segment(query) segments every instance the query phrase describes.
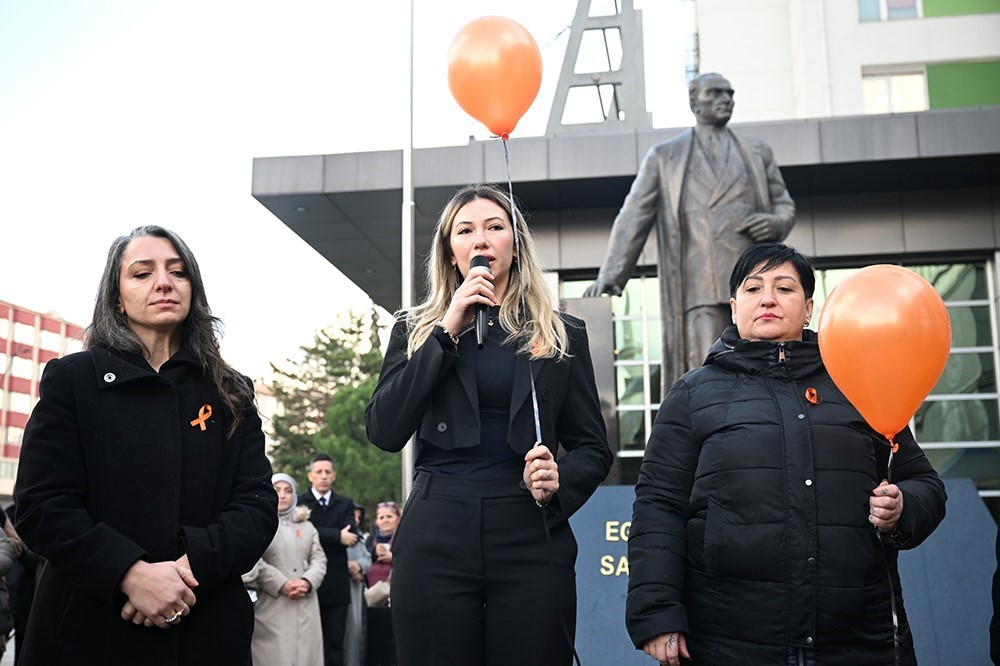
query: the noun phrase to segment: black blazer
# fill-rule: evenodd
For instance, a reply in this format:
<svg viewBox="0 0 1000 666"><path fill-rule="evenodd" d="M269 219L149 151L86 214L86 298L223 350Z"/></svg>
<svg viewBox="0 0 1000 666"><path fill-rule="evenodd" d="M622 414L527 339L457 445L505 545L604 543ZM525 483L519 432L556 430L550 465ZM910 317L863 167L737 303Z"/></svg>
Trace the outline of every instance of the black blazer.
<svg viewBox="0 0 1000 666"><path fill-rule="evenodd" d="M517 453L526 454L536 440L529 373L534 377L539 407L543 443L555 453L560 445L566 453L559 460L560 487L547 509L553 521L566 520L581 507L607 475L613 460L600 407L584 321L560 312L568 334L570 356L562 360L550 359L531 360L521 355L516 356L507 444ZM445 450L477 446L480 442L479 404L473 355L476 351L474 336L467 332L460 336L458 348L438 326L410 359L406 354L408 332L404 317L394 325L376 389L365 413L368 438L378 447L390 452L400 451L416 430L419 444L429 443Z"/></svg>
<svg viewBox="0 0 1000 666"><path fill-rule="evenodd" d="M309 508L311 512L309 520L317 529L321 544L328 559L325 577L317 592L320 605L327 606L345 606L350 604L350 575L347 569L346 547L340 541L341 531L345 525L355 526L354 501L350 498L331 493L330 500L326 508L321 507L310 489L299 495L298 503Z"/></svg>

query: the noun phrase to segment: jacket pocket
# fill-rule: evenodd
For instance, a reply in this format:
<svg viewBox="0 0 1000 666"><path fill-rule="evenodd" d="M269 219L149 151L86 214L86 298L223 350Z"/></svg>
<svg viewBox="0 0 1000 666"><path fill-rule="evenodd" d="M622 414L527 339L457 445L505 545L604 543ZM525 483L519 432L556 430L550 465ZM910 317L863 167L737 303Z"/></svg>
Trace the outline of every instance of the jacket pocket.
<svg viewBox="0 0 1000 666"><path fill-rule="evenodd" d="M725 511L719 503L713 498L709 498L704 540L704 557L706 572L715 575L719 575L723 573L724 527L725 519L724 515Z"/></svg>

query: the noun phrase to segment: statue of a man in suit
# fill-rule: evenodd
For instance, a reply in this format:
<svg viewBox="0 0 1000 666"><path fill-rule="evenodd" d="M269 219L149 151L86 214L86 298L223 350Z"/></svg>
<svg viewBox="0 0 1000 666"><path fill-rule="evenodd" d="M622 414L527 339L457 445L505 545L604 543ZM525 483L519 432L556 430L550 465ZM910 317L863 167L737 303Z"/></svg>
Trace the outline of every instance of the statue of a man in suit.
<svg viewBox="0 0 1000 666"><path fill-rule="evenodd" d="M694 78L689 85L690 105L698 124L670 140L654 146L648 151L613 226L607 251L596 281L586 290L586 296L619 295L633 272L650 230L657 227L663 346L661 377L664 393L682 373L703 363L709 348L731 321L728 278L741 252L754 242L784 240L794 224L795 207L768 145L758 140L741 136L726 127L734 108L734 91L729 81L717 73L706 73Z"/></svg>

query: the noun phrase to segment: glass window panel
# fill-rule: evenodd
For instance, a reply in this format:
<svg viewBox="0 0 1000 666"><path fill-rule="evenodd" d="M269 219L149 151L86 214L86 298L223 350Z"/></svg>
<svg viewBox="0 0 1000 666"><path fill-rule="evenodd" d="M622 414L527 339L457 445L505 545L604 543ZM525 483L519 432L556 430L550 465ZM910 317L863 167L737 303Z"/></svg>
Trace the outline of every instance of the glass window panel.
<svg viewBox="0 0 1000 666"><path fill-rule="evenodd" d="M31 400L28 394L12 391L10 395L9 407L10 411L22 414L28 414L31 410Z"/></svg>
<svg viewBox="0 0 1000 666"><path fill-rule="evenodd" d="M924 75L920 73L893 75L890 79L892 112L899 113L923 111L927 109L927 97L925 92Z"/></svg>
<svg viewBox="0 0 1000 666"><path fill-rule="evenodd" d="M644 415L645 411L618 411L618 421L620 448L622 450L642 450L645 445Z"/></svg>
<svg viewBox="0 0 1000 666"><path fill-rule="evenodd" d="M612 297L612 312L614 316L640 316L643 303L643 291L642 278L632 278L626 284L621 296Z"/></svg>
<svg viewBox="0 0 1000 666"><path fill-rule="evenodd" d="M33 361L29 358L13 357L11 365L11 375L15 377L27 379L32 379L34 367Z"/></svg>
<svg viewBox="0 0 1000 666"><path fill-rule="evenodd" d="M885 0L886 4L886 14L888 20L893 20L917 18L917 11L916 0Z"/></svg>
<svg viewBox="0 0 1000 666"><path fill-rule="evenodd" d="M592 281L588 280L567 280L562 282L561 291L561 297L565 299L579 298L583 297L585 291Z"/></svg>
<svg viewBox="0 0 1000 666"><path fill-rule="evenodd" d="M648 320L647 326L648 356L649 360L661 360L662 356L662 322L658 319Z"/></svg>
<svg viewBox="0 0 1000 666"><path fill-rule="evenodd" d="M941 477L946 478L970 478L979 490L1000 490L1000 448L975 448L973 449L934 449L925 451L929 460Z"/></svg>
<svg viewBox="0 0 1000 666"><path fill-rule="evenodd" d="M971 264L961 264L915 266L907 267L928 280L944 300L985 300L989 299L986 277L985 264L981 263Z"/></svg>
<svg viewBox="0 0 1000 666"><path fill-rule="evenodd" d="M23 432L23 428L12 426L7 427L7 443L15 444L20 445L22 442Z"/></svg>
<svg viewBox="0 0 1000 666"><path fill-rule="evenodd" d="M949 357L945 368L931 394L942 394L991 393L997 391L996 380L992 353L953 353Z"/></svg>
<svg viewBox="0 0 1000 666"><path fill-rule="evenodd" d="M981 306L964 306L947 308L951 324L953 347L963 347L980 346L993 347L989 306L983 305Z"/></svg>
<svg viewBox="0 0 1000 666"><path fill-rule="evenodd" d="M659 290L659 281L657 277L648 277L644 279L644 291L645 297L644 306L647 317L654 318L660 317L660 308L661 304Z"/></svg>
<svg viewBox="0 0 1000 666"><path fill-rule="evenodd" d="M925 402L917 411L914 418L916 440L921 443L928 442L988 441L1000 439L1000 418L998 418L997 399L985 398L977 400L945 401Z"/></svg>
<svg viewBox="0 0 1000 666"><path fill-rule="evenodd" d="M858 0L858 9L859 21L863 22L880 21L879 0Z"/></svg>
<svg viewBox="0 0 1000 666"><path fill-rule="evenodd" d="M616 353L616 360L642 360L643 356L642 320L619 320L614 322Z"/></svg>
<svg viewBox="0 0 1000 666"><path fill-rule="evenodd" d="M619 405L643 405L647 404L643 386L644 365L617 365L616 370L616 386Z"/></svg>
<svg viewBox="0 0 1000 666"><path fill-rule="evenodd" d="M651 394L649 404L653 405L658 407L662 400L661 393L661 381L660 364L650 364L650 384ZM655 419L657 409L652 410L653 419Z"/></svg>
<svg viewBox="0 0 1000 666"><path fill-rule="evenodd" d="M35 330L33 326L21 323L14 323L14 341L22 343L26 345L33 345L35 342Z"/></svg>
<svg viewBox="0 0 1000 666"><path fill-rule="evenodd" d="M40 336L40 346L44 349L57 352L61 351L62 339L58 333L42 330Z"/></svg>
<svg viewBox="0 0 1000 666"><path fill-rule="evenodd" d="M888 78L883 76L876 77L865 77L862 79L863 109L864 113L869 115L890 113L892 109L889 90Z"/></svg>

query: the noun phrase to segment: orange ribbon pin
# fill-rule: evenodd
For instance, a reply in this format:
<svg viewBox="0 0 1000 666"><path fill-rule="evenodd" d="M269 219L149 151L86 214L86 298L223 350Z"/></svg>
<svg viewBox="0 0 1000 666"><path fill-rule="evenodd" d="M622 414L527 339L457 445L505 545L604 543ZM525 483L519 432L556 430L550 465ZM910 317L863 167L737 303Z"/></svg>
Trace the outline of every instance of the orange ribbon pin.
<svg viewBox="0 0 1000 666"><path fill-rule="evenodd" d="M811 403L817 405L821 403L822 399L814 388L811 387L806 389L805 394L806 399Z"/></svg>
<svg viewBox="0 0 1000 666"><path fill-rule="evenodd" d="M205 423L212 415L212 409L211 405L206 403L199 410L198 417L190 422L191 427L199 426L201 431L206 431L207 427Z"/></svg>

